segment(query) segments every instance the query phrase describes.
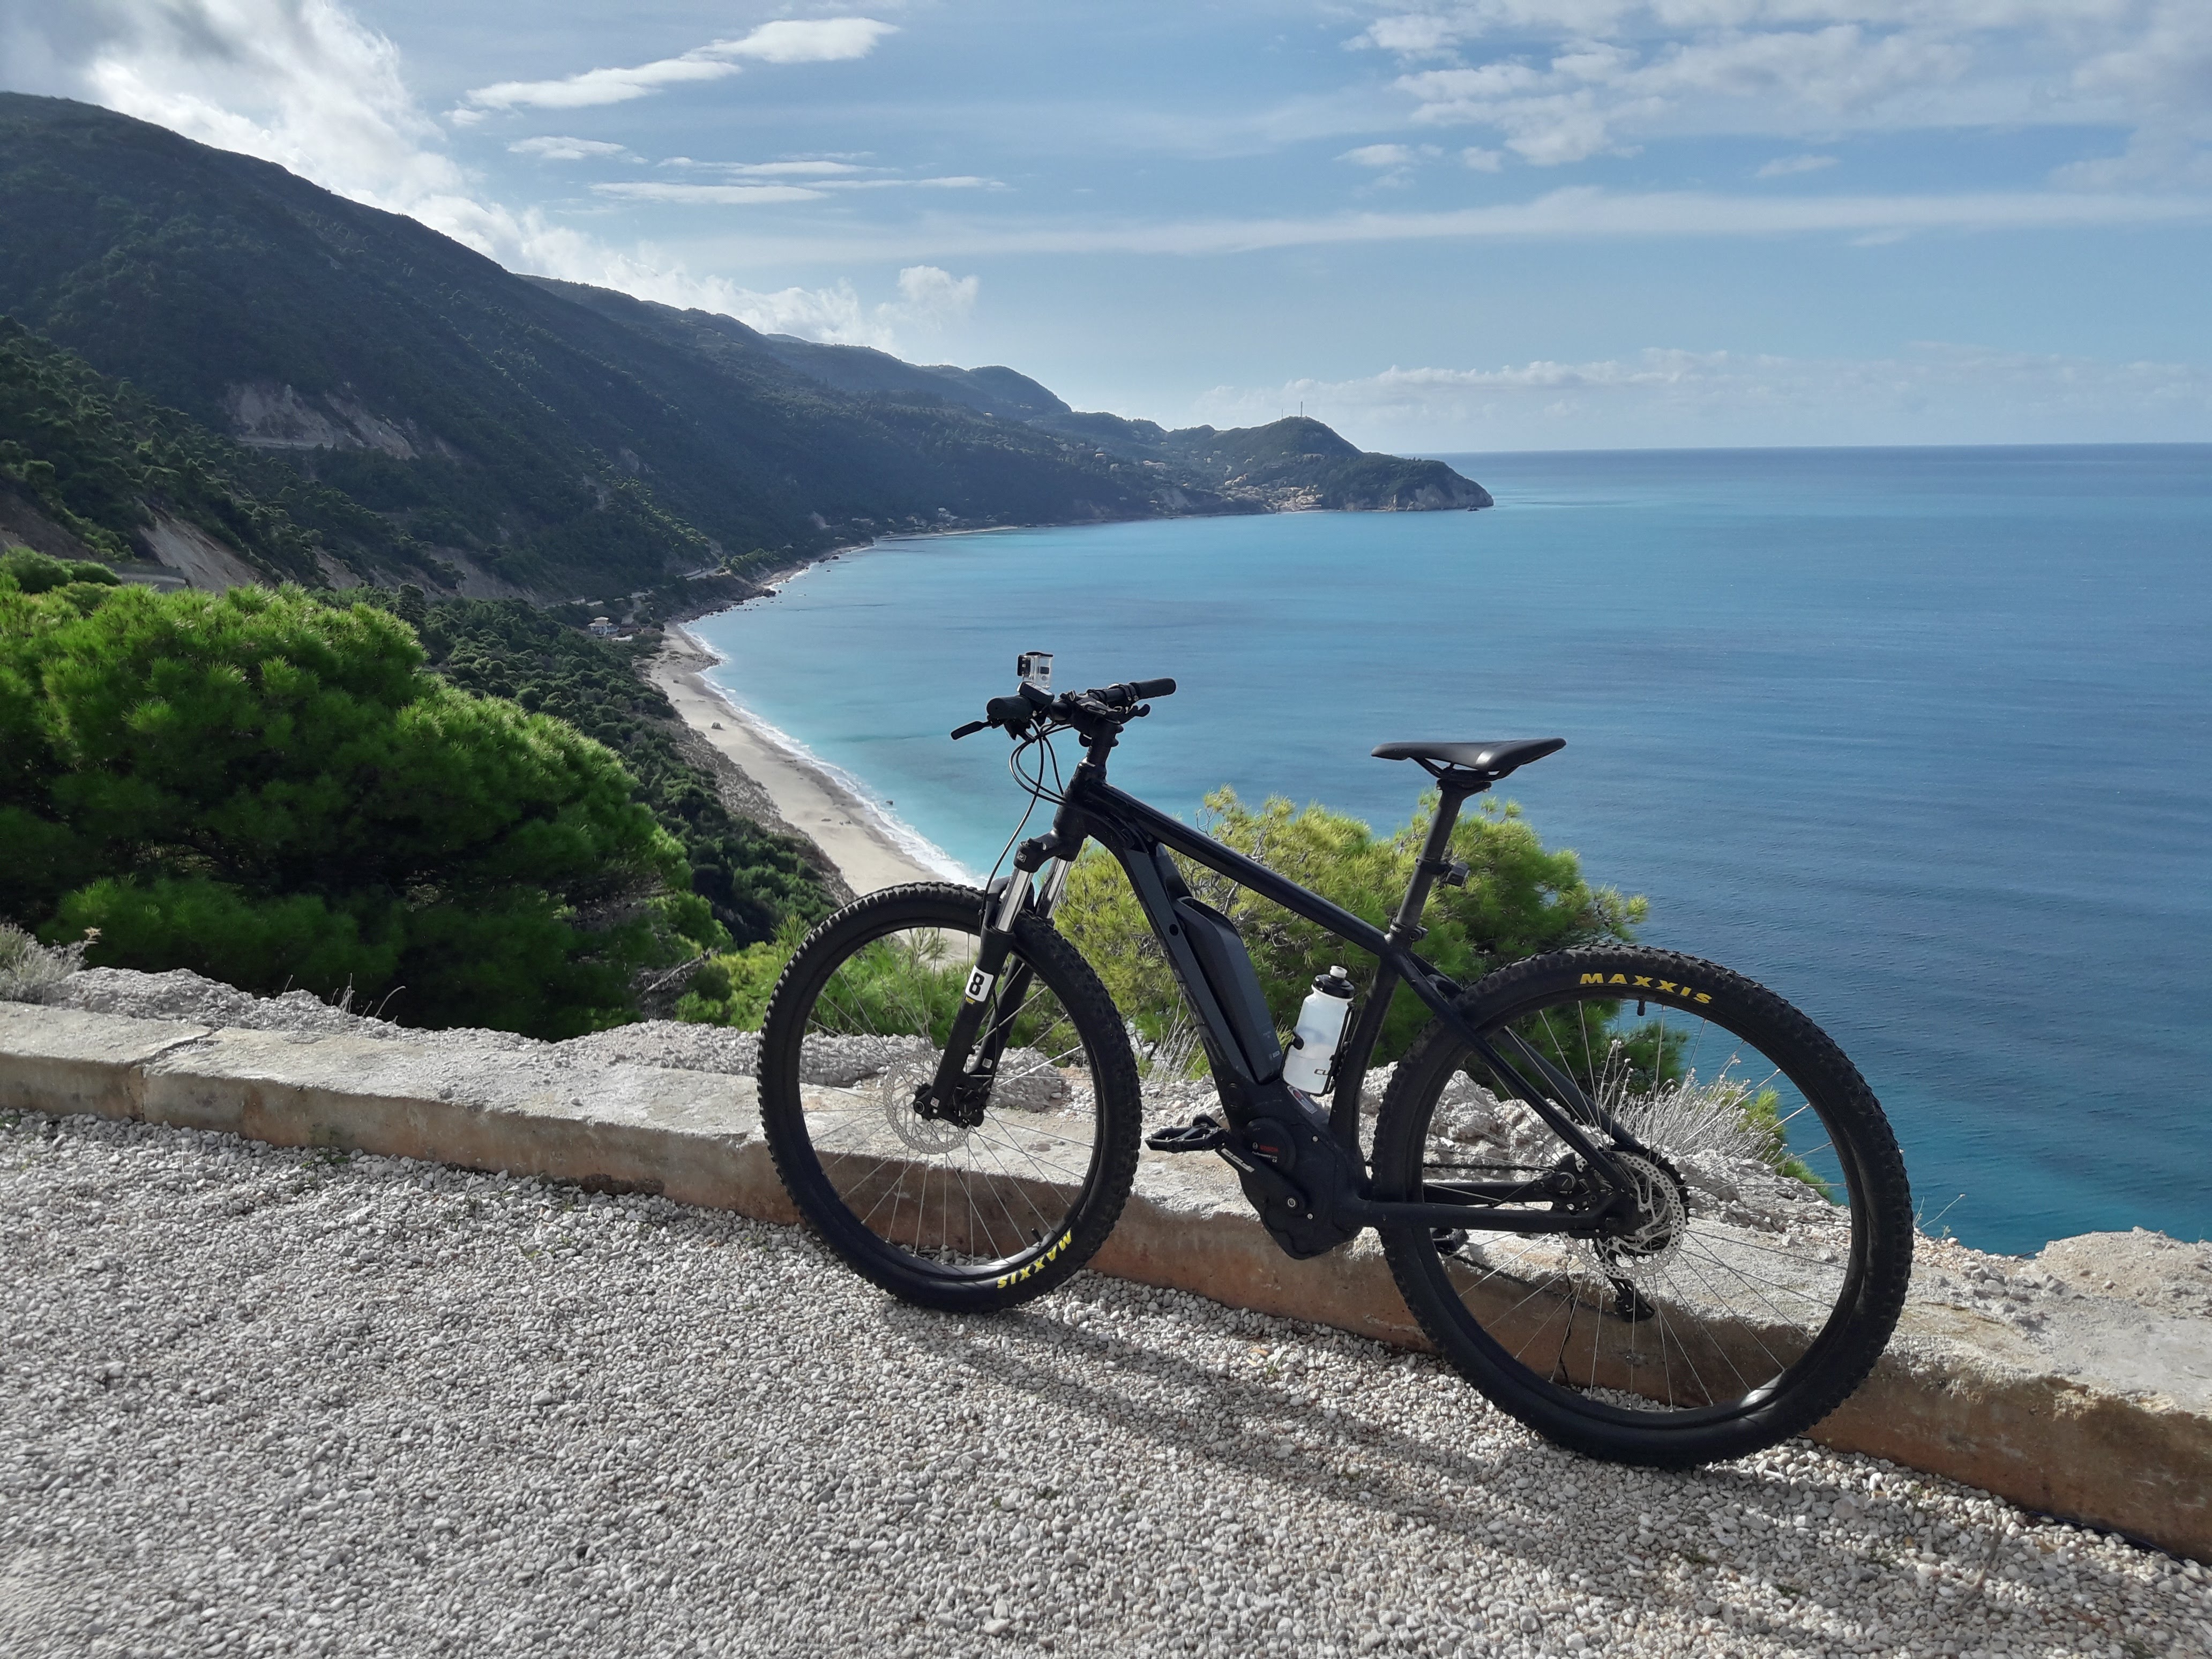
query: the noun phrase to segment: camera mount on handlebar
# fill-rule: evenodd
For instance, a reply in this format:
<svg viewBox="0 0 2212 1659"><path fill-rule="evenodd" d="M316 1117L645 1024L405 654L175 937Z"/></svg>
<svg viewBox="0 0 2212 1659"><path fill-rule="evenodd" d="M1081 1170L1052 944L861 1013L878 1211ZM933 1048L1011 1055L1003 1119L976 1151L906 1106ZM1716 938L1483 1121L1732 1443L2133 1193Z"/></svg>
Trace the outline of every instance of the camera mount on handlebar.
<svg viewBox="0 0 2212 1659"><path fill-rule="evenodd" d="M1110 749L1112 738L1128 720L1148 716L1152 710L1146 699L1173 695L1177 684L1169 677L1052 695L1036 684L1030 662L1042 653L1024 653L1019 667L1024 677L1016 696L994 697L988 702L984 719L963 725L950 734L955 741L990 727L1000 727L1018 739L1040 736L1056 729L1074 729L1086 746L1104 736Z"/></svg>

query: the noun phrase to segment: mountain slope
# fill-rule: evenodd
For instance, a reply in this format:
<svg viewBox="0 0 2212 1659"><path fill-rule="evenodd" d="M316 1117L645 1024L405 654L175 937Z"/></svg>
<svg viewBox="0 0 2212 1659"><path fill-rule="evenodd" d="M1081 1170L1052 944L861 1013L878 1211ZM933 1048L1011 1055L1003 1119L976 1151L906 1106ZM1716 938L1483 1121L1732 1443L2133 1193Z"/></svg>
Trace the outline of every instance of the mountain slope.
<svg viewBox="0 0 2212 1659"><path fill-rule="evenodd" d="M0 315L0 532L56 556L163 563L182 570L199 586L246 580L349 585L354 570L414 570L434 582L442 574L418 546L341 493L302 477L283 463L220 436L129 386L97 374L82 359Z"/></svg>
<svg viewBox="0 0 2212 1659"><path fill-rule="evenodd" d="M1318 421L1293 417L1256 428L1219 430L1209 426L1168 430L1153 422L1074 410L1042 385L1008 368L910 364L871 348L823 344L777 335L752 337L779 361L833 388L860 395L947 398L1070 441L1105 459L1152 464L1200 510L1310 507L1392 511L1485 507L1494 504L1488 492L1442 463L1362 452Z"/></svg>
<svg viewBox="0 0 2212 1659"><path fill-rule="evenodd" d="M1120 518L1289 505L1475 505L1481 492L1437 463L1277 458L1266 478L1201 452L1219 435L1075 414L1043 388L1010 370L920 368L883 355L769 338L730 319L519 276L410 220L349 203L274 166L194 143L163 129L68 100L0 94L0 309L212 430L229 434L380 518L394 538L380 571L406 553L449 588L553 597L623 592L720 561L756 566L896 529Z"/></svg>
<svg viewBox="0 0 2212 1659"><path fill-rule="evenodd" d="M160 128L65 100L0 95L0 216L15 233L0 242L0 308L202 422L280 453L467 568L543 592L644 585L729 550L808 551L847 538L832 527L855 518L938 520L938 507L985 520L1140 515L1153 509L1145 494L1028 434L1012 453L966 410L878 411L806 380L766 356L736 365L629 328L514 275L410 220L349 203L268 164L196 144Z"/></svg>

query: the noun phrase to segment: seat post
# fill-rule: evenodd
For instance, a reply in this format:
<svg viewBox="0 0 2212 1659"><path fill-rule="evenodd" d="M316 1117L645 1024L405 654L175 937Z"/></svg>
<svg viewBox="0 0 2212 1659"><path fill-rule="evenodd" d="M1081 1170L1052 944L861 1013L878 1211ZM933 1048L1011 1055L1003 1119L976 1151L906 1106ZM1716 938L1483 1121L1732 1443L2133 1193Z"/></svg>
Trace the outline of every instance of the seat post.
<svg viewBox="0 0 2212 1659"><path fill-rule="evenodd" d="M1436 878L1448 869L1450 837L1466 797L1487 788L1487 781L1460 784L1447 775L1438 775L1439 803L1402 904L1385 933L1394 944L1407 945L1423 936L1419 921Z"/></svg>

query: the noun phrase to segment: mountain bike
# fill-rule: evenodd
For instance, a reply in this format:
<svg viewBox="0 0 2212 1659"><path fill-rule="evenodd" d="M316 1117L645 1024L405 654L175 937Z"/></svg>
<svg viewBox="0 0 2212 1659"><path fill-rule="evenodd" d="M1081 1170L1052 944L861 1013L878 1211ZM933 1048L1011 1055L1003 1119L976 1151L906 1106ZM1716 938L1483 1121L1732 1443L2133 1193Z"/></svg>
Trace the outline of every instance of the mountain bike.
<svg viewBox="0 0 2212 1659"><path fill-rule="evenodd" d="M1524 959L1462 987L1417 951L1433 888L1468 880L1451 837L1465 801L1565 745L1564 739L1386 743L1374 756L1415 763L1433 780L1437 801L1396 914L1379 928L1109 782L1109 761L1128 726L1176 688L1164 678L1054 695L1025 653L1022 684L951 736L997 728L1012 737L1016 776L1054 816L985 890L930 883L874 892L825 920L799 945L771 995L758 1063L763 1131L793 1203L846 1263L898 1297L943 1310L1002 1310L1065 1282L1106 1240L1133 1186L1143 1120L1137 1045L1172 1071L1175 1057L1120 1013L1095 970L1052 925L1077 856L1095 841L1119 863L1194 1024L1219 1107L1145 1137L1157 1152L1224 1159L1273 1240L1292 1258L1319 1256L1374 1227L1403 1299L1448 1362L1498 1406L1556 1443L1607 1460L1676 1467L1742 1455L1807 1429L1842 1403L1875 1364L1901 1312L1915 1231L1904 1163L1877 1099L1839 1048L1783 998L1715 963L1626 943L1594 945ZM1235 922L1194 895L1179 860L1226 878L1373 958L1372 974L1314 1093L1290 1083L1275 1019ZM1364 1088L1389 1004L1402 988L1434 1017L1394 1065L1364 1143ZM1084 756L1062 785L1053 739L1072 732Z"/></svg>

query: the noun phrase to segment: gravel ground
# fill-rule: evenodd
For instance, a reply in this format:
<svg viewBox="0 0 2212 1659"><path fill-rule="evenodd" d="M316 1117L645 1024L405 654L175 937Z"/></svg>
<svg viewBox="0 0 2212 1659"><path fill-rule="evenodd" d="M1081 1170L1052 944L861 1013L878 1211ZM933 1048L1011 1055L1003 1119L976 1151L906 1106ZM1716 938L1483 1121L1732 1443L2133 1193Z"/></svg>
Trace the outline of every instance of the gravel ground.
<svg viewBox="0 0 2212 1659"><path fill-rule="evenodd" d="M1015 1316L963 1322L896 1305L842 1270L800 1233L644 1199L84 1118L0 1120L0 1255L10 1270L0 1371L0 1654L2202 1654L2212 1651L2212 1590L2202 1570L1922 1475L1795 1443L1756 1460L1687 1475L1586 1464L1544 1446L1421 1356L1091 1275Z"/></svg>

